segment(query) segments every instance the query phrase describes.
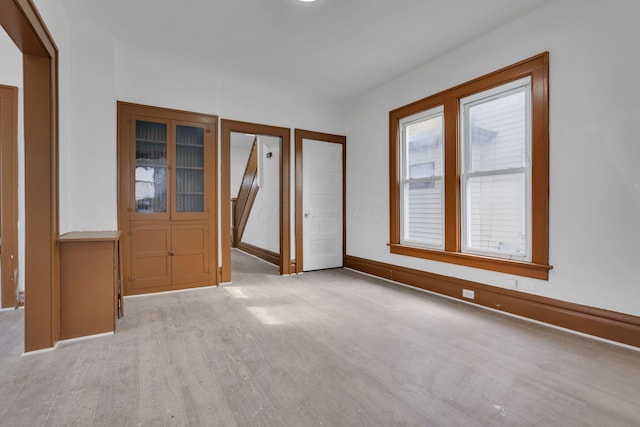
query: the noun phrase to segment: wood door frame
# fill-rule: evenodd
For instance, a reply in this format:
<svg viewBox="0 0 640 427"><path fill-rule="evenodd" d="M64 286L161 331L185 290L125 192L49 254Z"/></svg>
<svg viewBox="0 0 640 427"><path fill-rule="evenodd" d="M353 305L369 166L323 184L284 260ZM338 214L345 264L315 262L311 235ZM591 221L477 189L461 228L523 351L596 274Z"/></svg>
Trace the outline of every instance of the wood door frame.
<svg viewBox="0 0 640 427"><path fill-rule="evenodd" d="M222 261L220 282L231 282L231 204L230 185L231 163L231 133L235 132L278 137L281 141L280 178L280 274L290 274L291 269L290 250L290 141L291 129L253 123L222 119L221 125L221 228L220 232Z"/></svg>
<svg viewBox="0 0 640 427"><path fill-rule="evenodd" d="M336 143L342 145L342 206L343 254L343 265L344 265L346 254L346 136L337 135L305 130L299 129L294 129L295 149L295 232L296 254L296 273L303 273L303 267L303 185L303 140L306 139L329 143Z"/></svg>
<svg viewBox="0 0 640 427"><path fill-rule="evenodd" d="M18 307L15 279L13 273L18 264L18 182L17 159L18 113L18 87L0 85L0 171L1 175L0 194L0 214L1 260L1 308Z"/></svg>
<svg viewBox="0 0 640 427"><path fill-rule="evenodd" d="M31 0L1 0L0 5L0 24L23 54L25 177L25 352L52 347L59 338L59 295L58 272L58 250L56 242L59 233L58 216L58 50L42 18Z"/></svg>

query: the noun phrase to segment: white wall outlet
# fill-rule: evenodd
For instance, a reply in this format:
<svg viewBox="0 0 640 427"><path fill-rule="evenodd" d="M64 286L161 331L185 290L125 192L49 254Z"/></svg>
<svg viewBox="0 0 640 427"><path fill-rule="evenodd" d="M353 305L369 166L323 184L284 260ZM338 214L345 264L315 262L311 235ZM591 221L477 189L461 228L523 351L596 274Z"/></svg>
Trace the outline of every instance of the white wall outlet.
<svg viewBox="0 0 640 427"><path fill-rule="evenodd" d="M510 278L511 279L507 279L507 284L510 289L518 289L518 281L519 280Z"/></svg>
<svg viewBox="0 0 640 427"><path fill-rule="evenodd" d="M463 289L462 296L465 298L470 299L474 299L475 297L475 293L473 290Z"/></svg>

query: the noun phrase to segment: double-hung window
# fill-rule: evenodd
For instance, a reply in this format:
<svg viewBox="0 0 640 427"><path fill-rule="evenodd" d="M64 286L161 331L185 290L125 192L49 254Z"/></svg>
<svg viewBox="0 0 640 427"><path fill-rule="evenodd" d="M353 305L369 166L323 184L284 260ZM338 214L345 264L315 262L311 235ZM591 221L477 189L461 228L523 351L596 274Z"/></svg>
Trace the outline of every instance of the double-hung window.
<svg viewBox="0 0 640 427"><path fill-rule="evenodd" d="M548 278L548 174L548 52L397 109L390 112L390 246L393 253L429 259L542 279Z"/></svg>

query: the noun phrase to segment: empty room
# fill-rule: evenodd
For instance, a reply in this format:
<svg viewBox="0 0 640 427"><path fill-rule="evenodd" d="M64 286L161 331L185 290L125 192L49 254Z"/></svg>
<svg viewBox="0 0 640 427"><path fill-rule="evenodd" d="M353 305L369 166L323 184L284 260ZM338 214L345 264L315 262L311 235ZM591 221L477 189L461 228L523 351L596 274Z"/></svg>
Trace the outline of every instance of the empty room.
<svg viewBox="0 0 640 427"><path fill-rule="evenodd" d="M635 426L640 425L640 281L638 277L640 230L640 146L637 142L640 84L637 78L640 5L636 0L400 0L59 0L0 0L0 426L70 425L75 426Z"/></svg>

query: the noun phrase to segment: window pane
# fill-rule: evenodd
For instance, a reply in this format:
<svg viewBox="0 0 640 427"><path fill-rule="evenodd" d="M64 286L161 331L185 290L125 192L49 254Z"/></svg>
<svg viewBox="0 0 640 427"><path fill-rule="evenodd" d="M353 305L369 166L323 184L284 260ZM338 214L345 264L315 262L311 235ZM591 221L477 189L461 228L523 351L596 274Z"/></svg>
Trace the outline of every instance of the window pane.
<svg viewBox="0 0 640 427"><path fill-rule="evenodd" d="M136 120L136 164L135 175L136 179L135 188L136 212L150 213L155 212L166 212L167 191L166 187L167 177L167 124Z"/></svg>
<svg viewBox="0 0 640 427"><path fill-rule="evenodd" d="M176 128L176 212L204 212L204 128L177 125Z"/></svg>
<svg viewBox="0 0 640 427"><path fill-rule="evenodd" d="M422 178L434 176L441 176L443 173L442 163L443 157L443 119L441 114L408 124L405 128L405 142L407 149L407 168L408 178Z"/></svg>
<svg viewBox="0 0 640 427"><path fill-rule="evenodd" d="M467 186L468 212L468 219L469 223L467 241L468 249L484 250L522 257L526 256L525 217L525 173L512 174L469 178Z"/></svg>
<svg viewBox="0 0 640 427"><path fill-rule="evenodd" d="M442 181L429 181L431 182L411 183L405 183L405 217L404 232L405 240L430 246L439 247L443 247L443 216Z"/></svg>
<svg viewBox="0 0 640 427"><path fill-rule="evenodd" d="M467 170L471 172L486 171L525 167L526 139L526 113L527 115L525 88L521 88L518 92L511 92L507 95L468 106L468 134L470 155Z"/></svg>

